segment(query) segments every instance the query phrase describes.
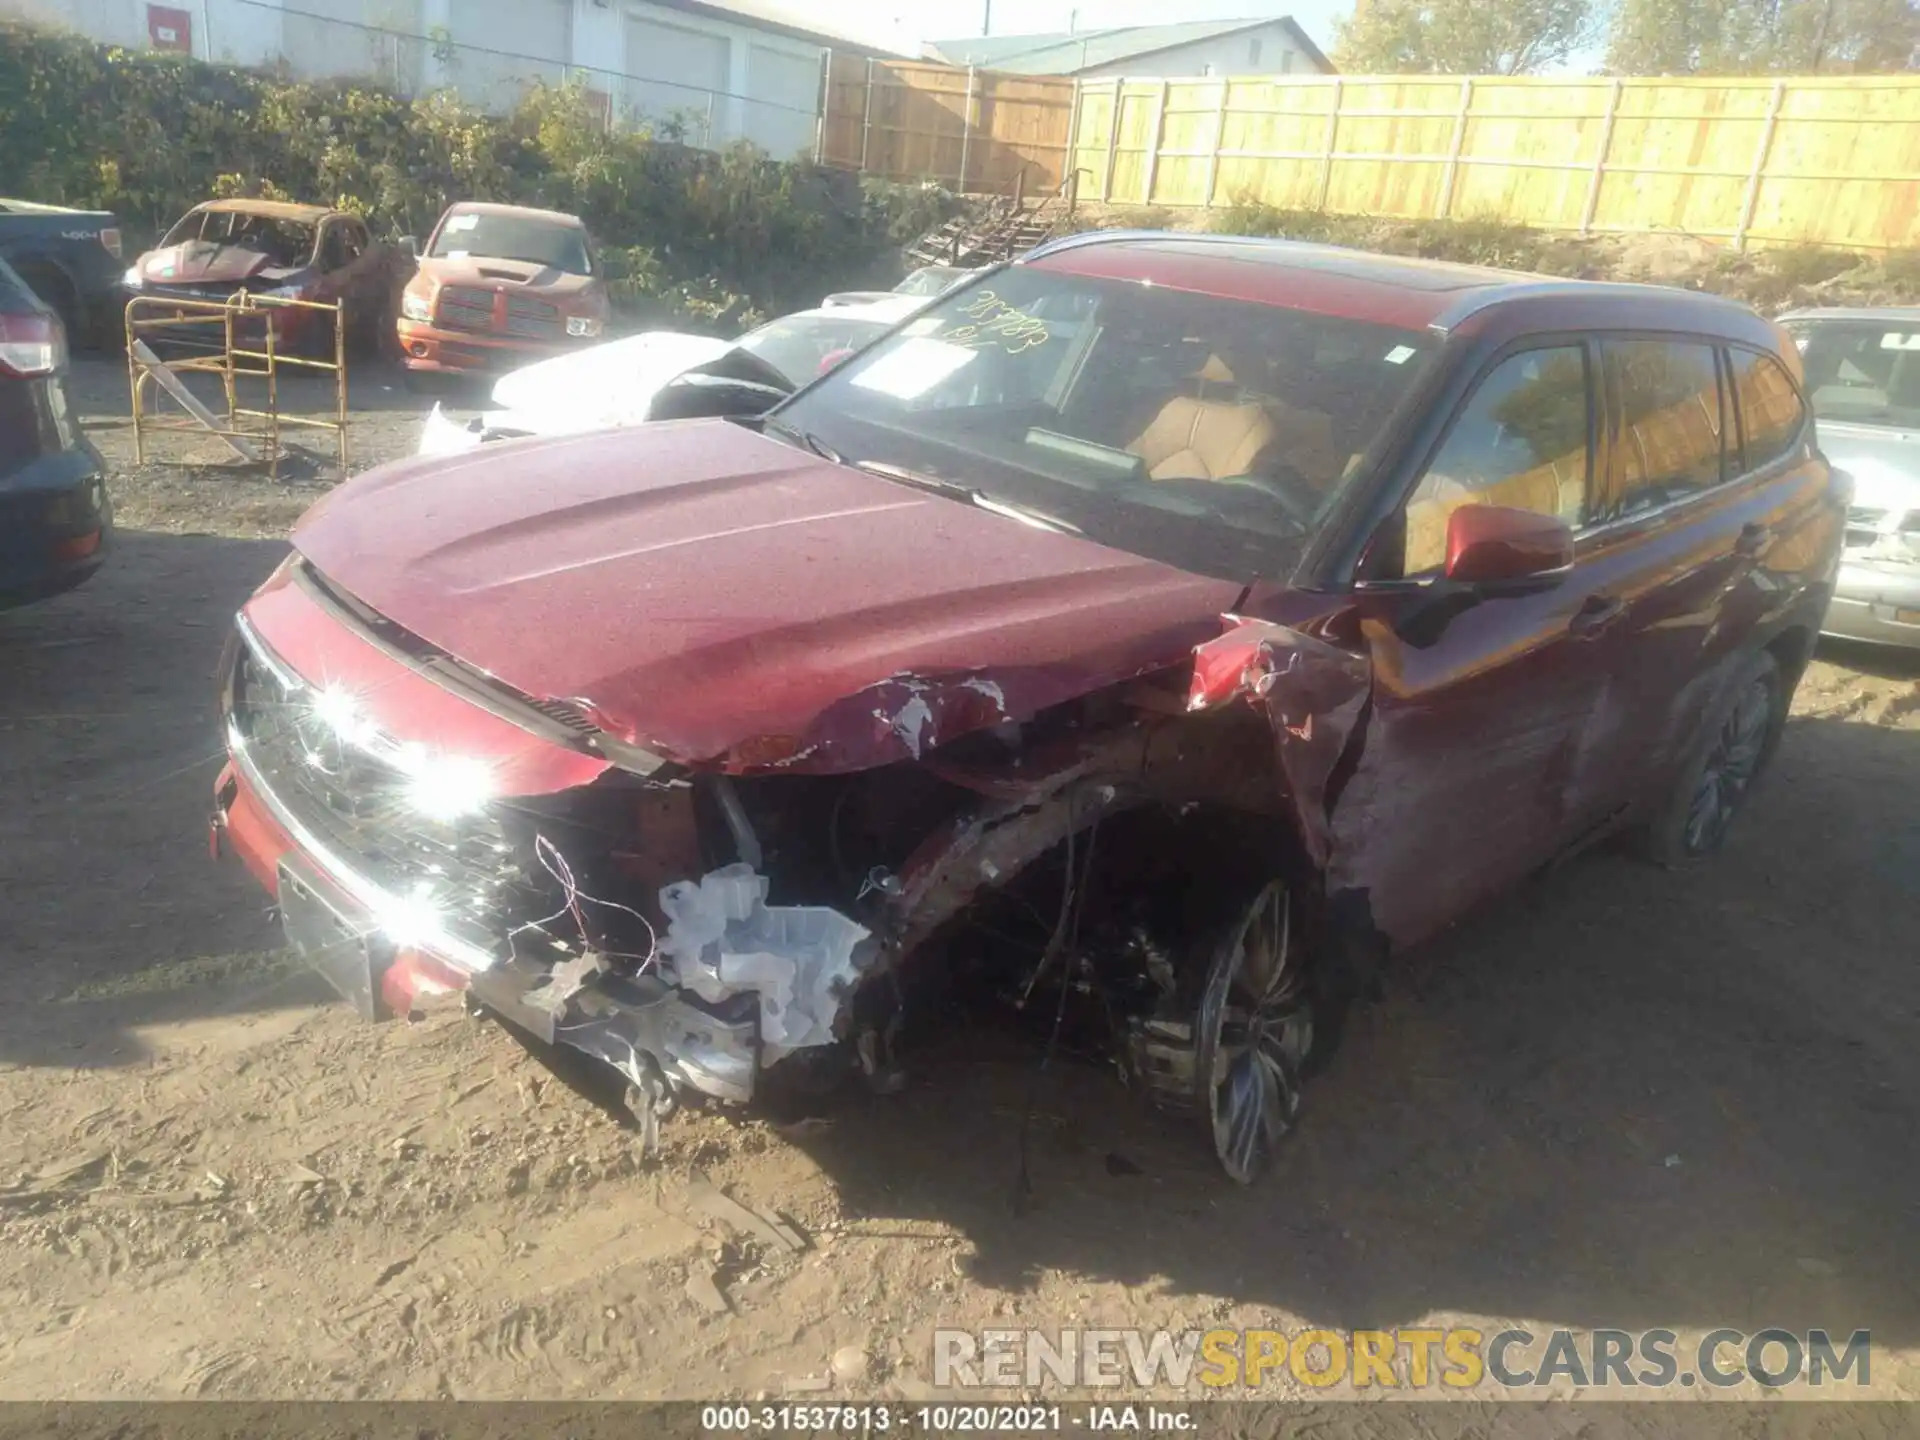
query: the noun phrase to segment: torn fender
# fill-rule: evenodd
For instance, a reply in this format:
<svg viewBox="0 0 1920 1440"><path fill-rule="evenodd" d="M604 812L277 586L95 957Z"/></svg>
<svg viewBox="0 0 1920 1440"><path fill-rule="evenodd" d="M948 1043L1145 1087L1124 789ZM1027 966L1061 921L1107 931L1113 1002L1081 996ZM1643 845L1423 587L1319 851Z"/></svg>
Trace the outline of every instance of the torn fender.
<svg viewBox="0 0 1920 1440"><path fill-rule="evenodd" d="M1283 625L1228 615L1222 618L1229 628L1219 637L1196 648L1188 705L1189 712L1209 711L1244 697L1264 710L1275 734L1278 762L1293 799L1307 855L1316 869L1326 871L1333 862L1336 845L1334 813L1337 797L1330 793L1341 759L1360 741L1371 695L1372 677L1369 660Z"/></svg>

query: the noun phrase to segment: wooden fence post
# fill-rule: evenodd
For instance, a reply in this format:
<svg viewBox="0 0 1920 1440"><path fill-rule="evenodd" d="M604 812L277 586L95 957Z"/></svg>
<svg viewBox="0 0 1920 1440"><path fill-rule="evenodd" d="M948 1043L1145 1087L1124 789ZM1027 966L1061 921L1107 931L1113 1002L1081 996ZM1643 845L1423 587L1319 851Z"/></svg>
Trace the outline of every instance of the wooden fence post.
<svg viewBox="0 0 1920 1440"><path fill-rule="evenodd" d="M1437 218L1444 220L1449 218L1460 158L1462 153L1473 92L1473 79L1464 77L1461 82L1460 95L1448 156L1443 175Z"/></svg>
<svg viewBox="0 0 1920 1440"><path fill-rule="evenodd" d="M1611 84L1601 133L1582 216L1580 232L1583 236L1590 234L1597 210L1623 88L1623 80L1615 79Z"/></svg>
<svg viewBox="0 0 1920 1440"><path fill-rule="evenodd" d="M957 193L964 195L966 191L971 140L974 127L974 108L976 98L977 70L970 64L967 71L967 87L963 110L963 130Z"/></svg>
<svg viewBox="0 0 1920 1440"><path fill-rule="evenodd" d="M1149 132L1149 146L1144 165L1142 204L1151 206L1153 199L1153 193L1162 143L1165 117L1170 88L1170 81L1162 78L1156 100L1153 124Z"/></svg>
<svg viewBox="0 0 1920 1440"><path fill-rule="evenodd" d="M867 172L869 167L874 81L874 59L870 57L866 60L861 147L860 170L863 174Z"/></svg>
<svg viewBox="0 0 1920 1440"><path fill-rule="evenodd" d="M1343 79L1337 77L1332 81L1331 95L1316 205L1317 209L1324 210L1329 202L1331 178L1343 92Z"/></svg>
<svg viewBox="0 0 1920 1440"><path fill-rule="evenodd" d="M1785 96L1785 81L1777 81L1773 87L1761 135L1757 145L1734 241L1735 251L1743 251L1756 206L1760 186Z"/></svg>
<svg viewBox="0 0 1920 1440"><path fill-rule="evenodd" d="M1221 150L1224 143L1224 131L1228 113L1231 79L1223 78L1221 82L1212 143L1208 159L1205 185L1204 206L1211 208L1215 203L1215 193Z"/></svg>
<svg viewBox="0 0 1920 1440"><path fill-rule="evenodd" d="M826 117L832 101L832 85L833 53L830 47L822 50L822 80L818 113L816 117L816 131L814 151L814 164L819 165L824 164L824 137Z"/></svg>
<svg viewBox="0 0 1920 1440"><path fill-rule="evenodd" d="M1110 118L1109 135L1101 193L1102 204L1110 202L1117 153L1117 143L1122 110L1123 90L1123 80L1117 76L1113 82L1112 109Z"/></svg>
<svg viewBox="0 0 1920 1440"><path fill-rule="evenodd" d="M1081 108L1084 98L1081 80L1074 78L1066 150L1055 186L1055 193L1067 184L1070 177L1078 177L1078 144L1081 126Z"/></svg>

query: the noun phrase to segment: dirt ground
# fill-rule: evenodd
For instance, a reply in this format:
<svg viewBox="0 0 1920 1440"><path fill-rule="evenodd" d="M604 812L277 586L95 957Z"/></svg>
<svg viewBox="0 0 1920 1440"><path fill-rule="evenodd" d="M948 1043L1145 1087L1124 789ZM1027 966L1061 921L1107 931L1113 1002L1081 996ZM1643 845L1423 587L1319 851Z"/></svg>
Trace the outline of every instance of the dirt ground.
<svg viewBox="0 0 1920 1440"><path fill-rule="evenodd" d="M837 1101L794 1123L687 1113L667 1126L664 1156L644 1163L607 1086L454 1009L416 1025L366 1026L282 958L265 899L235 864L208 860L205 821L217 760L212 677L230 613L283 554L285 527L325 486L133 464L121 369L81 363L77 403L111 467L123 532L109 568L72 596L0 616L0 951L9 997L0 1026L0 1398L585 1398L779 1394L927 1396L934 1326L1477 1326L1872 1330L1874 1394L1920 1399L1920 987L1920 660L1825 646L1802 688L1775 772L1715 864L1669 875L1602 852L1563 867L1407 963L1308 1097L1312 1113L1265 1184L1241 1191L1218 1176L1200 1139L1149 1117L1097 1066L1058 1062L1033 1086L1037 1051L1010 1032L962 1028L920 1056L906 1094ZM388 374L356 381L355 464L406 453L424 407ZM732 1231L705 1215L703 1182L788 1218L802 1249ZM1031 1195L1018 1204L1019 1119L1032 1087ZM827 1362L846 1346L867 1357L836 1377Z"/></svg>

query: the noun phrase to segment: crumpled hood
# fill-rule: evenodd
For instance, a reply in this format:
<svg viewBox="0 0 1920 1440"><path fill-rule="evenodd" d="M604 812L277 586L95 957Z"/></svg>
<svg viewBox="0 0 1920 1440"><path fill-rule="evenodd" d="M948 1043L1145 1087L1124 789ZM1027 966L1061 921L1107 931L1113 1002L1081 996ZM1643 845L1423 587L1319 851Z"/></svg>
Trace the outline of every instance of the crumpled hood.
<svg viewBox="0 0 1920 1440"><path fill-rule="evenodd" d="M515 412L515 425L542 434L556 434L644 421L656 391L692 367L716 359L732 348L732 342L701 336L659 330L601 344L525 366L499 379L491 393L495 404Z"/></svg>
<svg viewBox="0 0 1920 1440"><path fill-rule="evenodd" d="M860 769L916 754L959 733L1025 715L1136 674L1189 660L1192 646L1212 636L1241 589L832 464L728 421L684 421L556 439L501 442L456 456L405 460L358 476L317 505L295 531L294 544L329 581L418 636L536 698L576 701L607 731L673 759L747 769L773 765L819 771Z"/></svg>
<svg viewBox="0 0 1920 1440"><path fill-rule="evenodd" d="M208 241L197 240L149 252L138 259L137 268L147 283L186 285L208 283L230 284L261 277L278 279L296 274L302 267L277 266L271 256L239 246L220 246Z"/></svg>

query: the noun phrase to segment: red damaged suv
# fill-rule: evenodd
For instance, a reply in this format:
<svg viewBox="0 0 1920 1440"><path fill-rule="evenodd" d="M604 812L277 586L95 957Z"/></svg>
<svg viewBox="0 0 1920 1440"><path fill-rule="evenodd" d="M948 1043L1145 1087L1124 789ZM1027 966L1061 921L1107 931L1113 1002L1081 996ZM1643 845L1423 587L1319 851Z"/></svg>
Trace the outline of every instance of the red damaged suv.
<svg viewBox="0 0 1920 1440"><path fill-rule="evenodd" d="M674 422L391 464L340 487L302 521L291 557L243 608L227 661L215 833L276 895L288 938L371 1017L446 991L620 1070L647 1126L689 1091L739 1103L779 1077L841 1065L886 1083L914 1031L952 1022L955 1000L998 991L1029 1002L1055 1035L1069 1010L1159 1104L1194 1117L1235 1179L1253 1178L1294 1121L1302 1085L1389 953L1419 941L1562 853L1618 832L1669 864L1712 852L1776 743L1836 574L1847 484L1819 455L1793 344L1746 308L1692 292L1559 281L1277 242L1113 232L1060 241L970 281L759 420Z"/></svg>

